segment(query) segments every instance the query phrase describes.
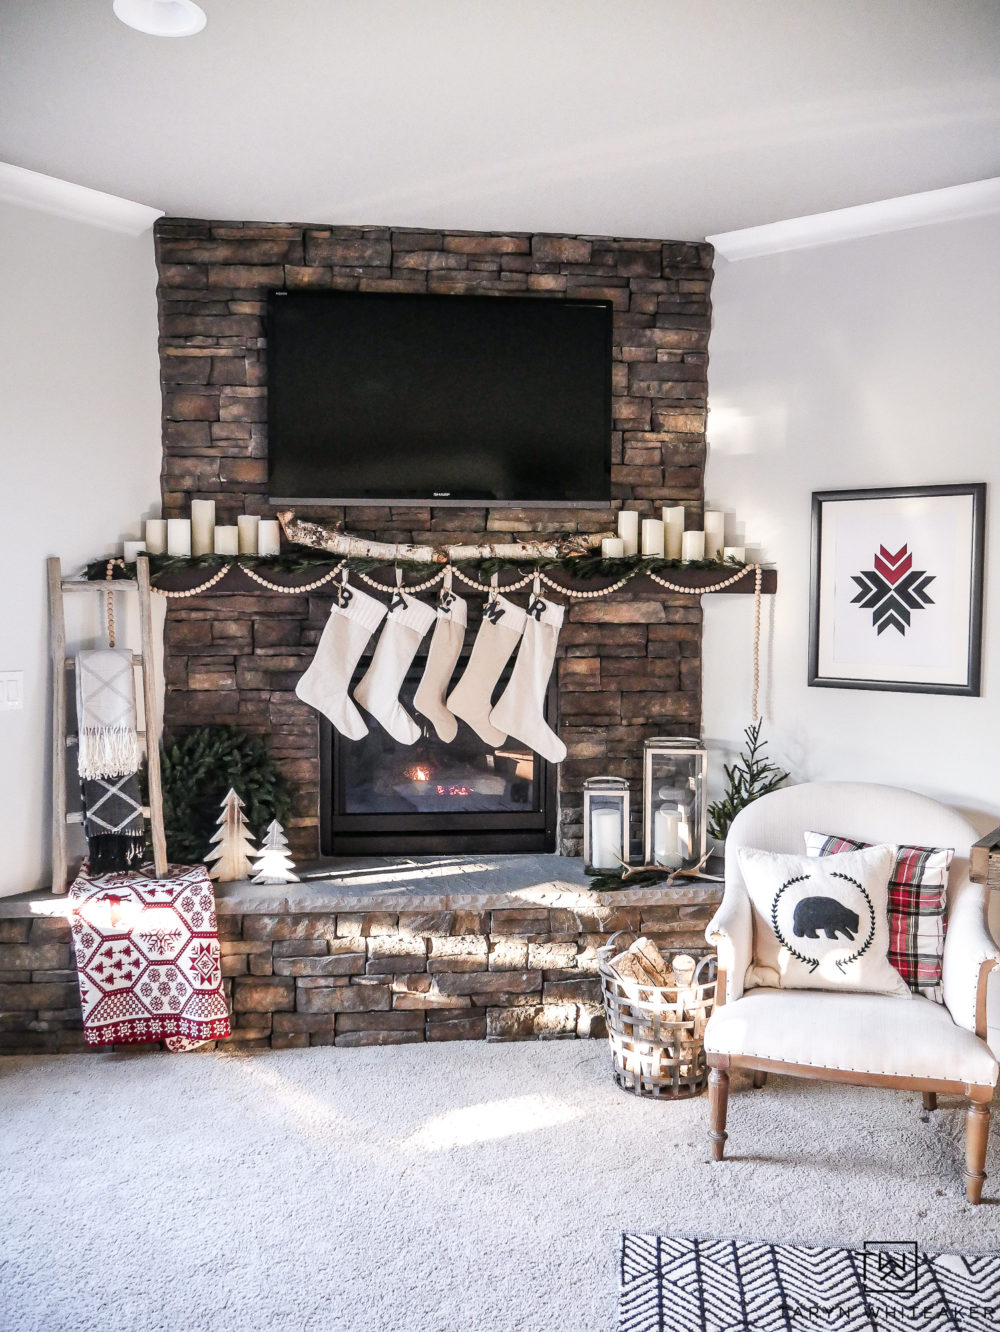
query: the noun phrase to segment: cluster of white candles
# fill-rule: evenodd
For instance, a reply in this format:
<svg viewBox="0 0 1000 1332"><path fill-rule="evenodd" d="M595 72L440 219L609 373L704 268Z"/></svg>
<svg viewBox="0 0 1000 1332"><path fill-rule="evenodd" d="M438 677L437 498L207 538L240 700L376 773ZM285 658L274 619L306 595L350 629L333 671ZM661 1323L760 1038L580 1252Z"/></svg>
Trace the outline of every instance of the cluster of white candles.
<svg viewBox="0 0 1000 1332"><path fill-rule="evenodd" d="M661 518L642 518L640 547L640 516L637 512L623 509L618 514L618 536L602 539L602 554L604 558L622 558L639 554L688 562L707 560L744 562L745 547L724 546L725 514L721 511L705 510L703 530L685 531L685 507L679 505L663 508Z"/></svg>
<svg viewBox="0 0 1000 1332"><path fill-rule="evenodd" d="M124 542L124 558L126 563L132 563L140 552L186 557L214 554L231 556L242 555L277 556L280 552L280 526L277 520L262 519L255 515L240 515L235 525L215 525L215 501L194 499L191 504L191 518L149 519L145 521L144 540Z"/></svg>

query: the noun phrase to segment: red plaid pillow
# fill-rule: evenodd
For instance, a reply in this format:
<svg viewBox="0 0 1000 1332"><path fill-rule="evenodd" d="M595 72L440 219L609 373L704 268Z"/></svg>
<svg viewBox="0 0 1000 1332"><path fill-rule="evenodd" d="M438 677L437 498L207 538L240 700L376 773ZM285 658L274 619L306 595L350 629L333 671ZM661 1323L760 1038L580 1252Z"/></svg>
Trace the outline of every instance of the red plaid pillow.
<svg viewBox="0 0 1000 1332"><path fill-rule="evenodd" d="M888 958L912 991L939 1003L943 1002L941 987L943 947L946 929L947 883L948 873L954 849L900 846L889 883L888 906L890 942ZM871 844L831 835L805 832L807 855L816 856L862 849Z"/></svg>

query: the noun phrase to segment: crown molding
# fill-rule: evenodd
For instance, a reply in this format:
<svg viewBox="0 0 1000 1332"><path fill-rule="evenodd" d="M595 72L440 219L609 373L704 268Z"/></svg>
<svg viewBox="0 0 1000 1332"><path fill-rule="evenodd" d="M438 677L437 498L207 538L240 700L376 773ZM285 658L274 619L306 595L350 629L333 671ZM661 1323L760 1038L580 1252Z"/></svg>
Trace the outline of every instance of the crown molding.
<svg viewBox="0 0 1000 1332"><path fill-rule="evenodd" d="M976 218L1000 212L1000 177L983 180L728 232L706 237L715 248L717 256L733 262L796 250L812 248L864 237L911 229L942 222Z"/></svg>
<svg viewBox="0 0 1000 1332"><path fill-rule="evenodd" d="M7 163L0 163L0 200L138 237L150 229L163 212L154 208Z"/></svg>

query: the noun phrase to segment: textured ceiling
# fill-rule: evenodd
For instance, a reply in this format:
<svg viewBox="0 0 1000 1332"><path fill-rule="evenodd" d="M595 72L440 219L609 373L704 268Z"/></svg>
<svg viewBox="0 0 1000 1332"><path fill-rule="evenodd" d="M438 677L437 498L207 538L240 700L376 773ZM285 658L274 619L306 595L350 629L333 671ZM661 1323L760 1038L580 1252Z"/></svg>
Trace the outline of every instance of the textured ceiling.
<svg viewBox="0 0 1000 1332"><path fill-rule="evenodd" d="M985 0L493 0L202 0L209 26L194 39L155 39L127 29L112 16L111 0L0 0L0 159L187 216L640 235L690 238L1000 174L1000 4Z"/></svg>

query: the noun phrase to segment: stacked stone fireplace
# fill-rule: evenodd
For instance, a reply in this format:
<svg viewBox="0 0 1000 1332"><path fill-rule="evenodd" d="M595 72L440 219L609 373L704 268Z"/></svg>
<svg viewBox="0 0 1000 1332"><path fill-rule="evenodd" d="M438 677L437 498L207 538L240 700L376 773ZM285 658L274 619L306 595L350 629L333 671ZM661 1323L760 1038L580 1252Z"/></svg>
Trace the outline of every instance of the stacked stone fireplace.
<svg viewBox="0 0 1000 1332"><path fill-rule="evenodd" d="M163 415L163 508L165 516L186 516L193 497L214 498L220 523L244 513L274 514L267 502L265 292L274 287L489 294L533 293L542 299L607 298L614 306L612 505L608 510L476 508L320 508L300 511L385 540L465 541L612 528L621 502L651 516L668 500L684 503L697 527L702 501L712 247L654 240L251 224L164 219L157 226ZM520 885L498 883L488 872L430 895L419 876L405 892L368 872L366 893L351 879L258 890L227 884L217 893L224 983L233 1015L232 1046L364 1045L460 1039L568 1038L603 1032L596 951L616 930L644 931L666 950L698 951L718 893L714 883L592 894L577 867L519 857ZM545 791L545 844L572 855L580 851L583 781L602 772L625 777L639 790L643 741L652 735L697 733L700 719L701 603L638 579L609 599L568 602L549 708L569 752L565 762L534 779ZM329 616L330 588L284 595L232 572L208 594L169 602L165 638L167 731L202 723L232 723L265 737L296 793L289 839L300 863L329 849L332 749L328 729L293 693ZM64 902L0 901L0 1052L86 1050ZM524 808L527 755L511 754L491 770L493 795ZM427 754L414 752L412 763L395 752L384 786L439 784ZM480 778L442 770L442 803L470 801ZM483 599L468 591L472 638Z"/></svg>
<svg viewBox="0 0 1000 1332"><path fill-rule="evenodd" d="M537 295L538 299L595 298L614 305L612 505L608 510L402 507L300 508L301 515L343 522L352 531L390 541L520 539L527 534L611 530L621 503L652 516L667 500L685 504L696 526L702 505L712 247L658 240L518 234L504 235L364 227L300 226L163 219L157 226L164 457L162 483L164 516L185 516L193 497L214 498L219 522L233 522L238 513L275 514L267 502L265 294L269 288L318 287L343 290ZM264 591L240 575L231 575L209 594L170 603L166 628L166 725L169 730L206 722L232 723L265 736L296 792L290 835L295 855L312 860L330 848L331 755L321 721L294 694L294 685L310 661L330 607L329 589L290 595ZM642 742L653 734L695 734L700 723L701 613L698 600L647 585L642 590L568 604L551 703L569 754L550 782L547 845L571 855L580 852L583 781L601 772L640 781ZM471 635L482 599L470 592Z"/></svg>

